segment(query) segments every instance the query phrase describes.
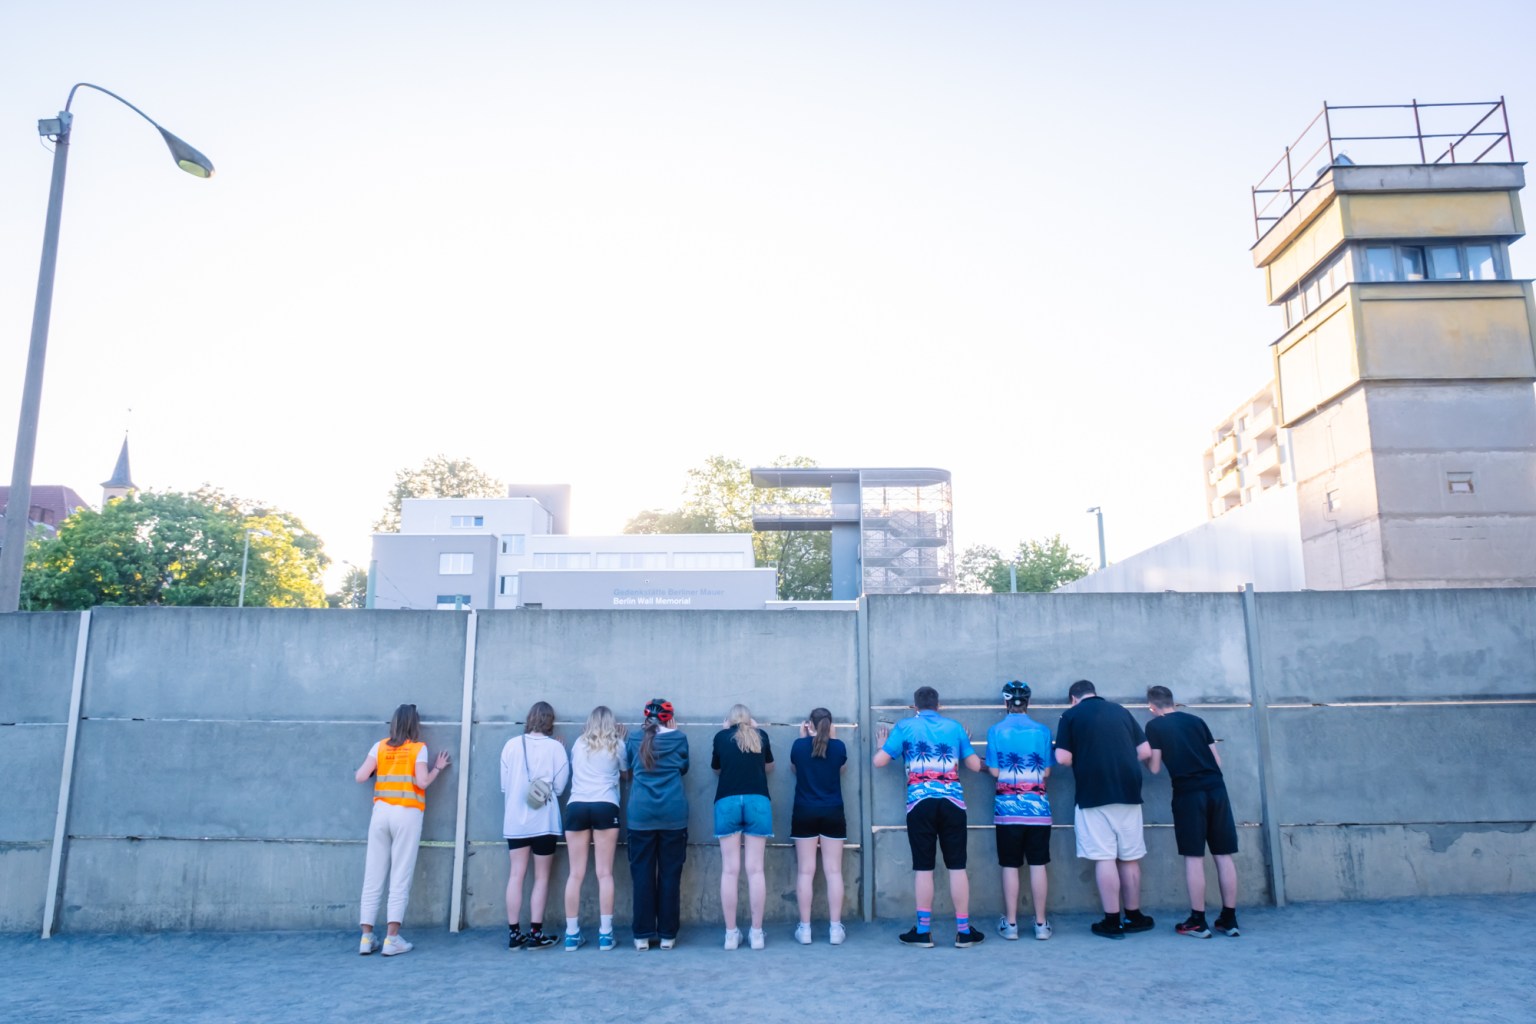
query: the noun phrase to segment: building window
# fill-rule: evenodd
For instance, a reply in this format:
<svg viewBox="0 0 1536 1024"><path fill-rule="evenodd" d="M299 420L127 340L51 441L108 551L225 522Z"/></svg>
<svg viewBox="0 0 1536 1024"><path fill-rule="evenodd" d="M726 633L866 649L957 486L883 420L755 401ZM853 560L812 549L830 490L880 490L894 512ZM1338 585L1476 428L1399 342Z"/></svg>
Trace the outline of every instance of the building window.
<svg viewBox="0 0 1536 1024"><path fill-rule="evenodd" d="M1328 512L1338 512L1343 508L1342 491L1336 489L1327 491L1325 498L1325 507Z"/></svg>
<svg viewBox="0 0 1536 1024"><path fill-rule="evenodd" d="M1447 472L1447 489L1449 494L1471 494L1475 493L1474 489L1473 476L1472 472Z"/></svg>
<svg viewBox="0 0 1536 1024"><path fill-rule="evenodd" d="M450 527L455 529L468 528L478 528L484 526L484 515L454 515L450 517Z"/></svg>
<svg viewBox="0 0 1536 1024"><path fill-rule="evenodd" d="M600 569L666 569L666 554L662 552L600 552L595 555L592 567Z"/></svg>
<svg viewBox="0 0 1536 1024"><path fill-rule="evenodd" d="M1465 249L1467 261L1467 278L1471 280L1495 280L1497 276L1493 247L1489 245L1468 245Z"/></svg>
<svg viewBox="0 0 1536 1024"><path fill-rule="evenodd" d="M1485 243L1436 243L1421 245L1374 245L1365 247L1363 280L1369 282L1393 282L1465 280L1498 280L1500 276L1495 245Z"/></svg>
<svg viewBox="0 0 1536 1024"><path fill-rule="evenodd" d="M734 569L743 567L744 557L740 552L676 552L673 557L674 569Z"/></svg>
<svg viewBox="0 0 1536 1024"><path fill-rule="evenodd" d="M590 552L536 552L533 556L533 567L539 569L584 569L591 568L592 556Z"/></svg>
<svg viewBox="0 0 1536 1024"><path fill-rule="evenodd" d="M525 535L519 534L506 534L501 536L500 553L508 555L523 555L525 551Z"/></svg>
<svg viewBox="0 0 1536 1024"><path fill-rule="evenodd" d="M439 566L439 573L443 575L468 575L473 573L473 554L466 552L447 552L440 553Z"/></svg>
<svg viewBox="0 0 1536 1024"><path fill-rule="evenodd" d="M467 610L472 607L470 595L440 595L437 598L436 606L437 610Z"/></svg>
<svg viewBox="0 0 1536 1024"><path fill-rule="evenodd" d="M503 596L517 597L519 590L519 576L516 574L500 575L499 582L499 594Z"/></svg>

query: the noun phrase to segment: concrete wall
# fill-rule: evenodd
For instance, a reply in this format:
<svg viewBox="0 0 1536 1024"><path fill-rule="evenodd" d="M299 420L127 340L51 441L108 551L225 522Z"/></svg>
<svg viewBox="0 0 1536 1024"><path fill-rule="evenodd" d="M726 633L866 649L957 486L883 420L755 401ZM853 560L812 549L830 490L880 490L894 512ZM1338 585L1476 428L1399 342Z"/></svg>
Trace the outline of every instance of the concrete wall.
<svg viewBox="0 0 1536 1024"><path fill-rule="evenodd" d="M829 706L854 757L844 779L851 840L845 856L849 914L907 915L912 899L900 769L870 769L868 735L879 721L904 715L914 687L931 683L978 743L1001 713L996 690L1009 677L1032 683L1037 717L1054 727L1074 678L1094 678L1104 695L1136 709L1147 685L1162 682L1207 719L1220 741L1239 827L1244 901L1347 898L1528 889L1536 884L1536 799L1523 784L1536 717L1536 590L1262 594L1198 594L915 596L868 598L857 616L746 612L450 612L229 609L96 609L90 620L54 925L67 930L350 928L355 921L371 792L350 778L397 703L419 705L428 744L462 759L432 788L408 925L449 926L461 778L465 775L463 925L499 928L506 877L497 760L534 700L549 699L558 712L557 736L569 743L592 705L604 702L633 724L648 697L673 699L693 751L685 920L717 921L719 860L711 829L710 741L731 703L747 703L768 731L782 767L770 777L777 833L768 855L770 920L792 920L794 859L787 837L793 779L785 760L798 723L814 705ZM0 824L0 930L23 931L42 925L81 616L18 613L0 618L0 764L18 784ZM1052 910L1089 912L1096 903L1090 872L1073 856L1071 772L1053 774ZM1149 851L1144 902L1150 908L1183 906L1181 865L1173 850L1166 776L1145 783ZM967 772L974 914L982 918L998 906L988 779ZM460 758L466 663L472 676L468 759ZM628 906L628 873L620 853L618 912Z"/></svg>

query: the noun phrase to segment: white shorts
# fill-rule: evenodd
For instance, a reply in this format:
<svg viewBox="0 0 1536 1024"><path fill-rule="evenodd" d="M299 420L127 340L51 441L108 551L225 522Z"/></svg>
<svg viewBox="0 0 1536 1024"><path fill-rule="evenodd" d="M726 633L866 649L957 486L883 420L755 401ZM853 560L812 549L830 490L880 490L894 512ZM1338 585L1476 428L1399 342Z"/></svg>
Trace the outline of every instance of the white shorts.
<svg viewBox="0 0 1536 1024"><path fill-rule="evenodd" d="M1136 861L1147 855L1143 833L1142 805L1138 804L1111 804L1089 808L1075 807L1074 826L1078 858L1096 861L1113 860Z"/></svg>

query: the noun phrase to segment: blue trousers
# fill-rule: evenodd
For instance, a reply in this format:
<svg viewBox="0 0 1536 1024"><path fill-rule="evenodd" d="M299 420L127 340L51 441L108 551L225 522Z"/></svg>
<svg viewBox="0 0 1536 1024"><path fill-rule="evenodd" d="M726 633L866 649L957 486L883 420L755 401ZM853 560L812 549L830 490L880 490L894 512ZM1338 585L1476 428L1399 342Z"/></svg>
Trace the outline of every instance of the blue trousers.
<svg viewBox="0 0 1536 1024"><path fill-rule="evenodd" d="M632 877L633 904L632 925L634 939L677 938L680 921L681 877L687 849L687 830L639 830L629 829L627 851Z"/></svg>

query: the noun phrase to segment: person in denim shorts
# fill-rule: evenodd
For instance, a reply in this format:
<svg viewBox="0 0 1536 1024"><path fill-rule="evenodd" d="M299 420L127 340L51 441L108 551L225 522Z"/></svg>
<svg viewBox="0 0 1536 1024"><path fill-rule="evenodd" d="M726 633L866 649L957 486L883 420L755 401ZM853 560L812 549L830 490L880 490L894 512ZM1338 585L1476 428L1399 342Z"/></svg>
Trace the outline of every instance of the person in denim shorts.
<svg viewBox="0 0 1536 1024"><path fill-rule="evenodd" d="M749 942L751 949L764 949L765 937L762 927L766 896L764 865L765 846L774 831L766 775L773 767L773 755L767 733L757 727L748 708L738 703L728 712L723 729L714 736L711 766L719 775L714 810L715 833L720 842L722 858L721 901L725 925L724 949L738 949L742 936L737 924L739 876L743 854L745 858L751 919Z"/></svg>

